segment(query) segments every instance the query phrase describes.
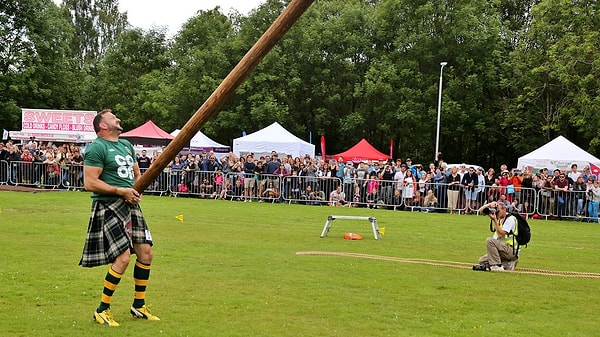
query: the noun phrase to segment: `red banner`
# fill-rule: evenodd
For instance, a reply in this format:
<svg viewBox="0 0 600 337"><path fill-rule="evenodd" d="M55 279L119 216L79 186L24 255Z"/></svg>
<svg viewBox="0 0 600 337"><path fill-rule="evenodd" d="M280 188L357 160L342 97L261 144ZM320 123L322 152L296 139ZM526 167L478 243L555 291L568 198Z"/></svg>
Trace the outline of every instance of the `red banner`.
<svg viewBox="0 0 600 337"><path fill-rule="evenodd" d="M389 158L392 159L393 159L393 154L394 142L393 138L391 139L390 140L390 151Z"/></svg>
<svg viewBox="0 0 600 337"><path fill-rule="evenodd" d="M594 164L590 162L589 164L591 172L591 173L597 177L599 176L600 172L600 168L599 166Z"/></svg>
<svg viewBox="0 0 600 337"><path fill-rule="evenodd" d="M321 154L323 159L326 160L326 149L325 138L323 134L321 137Z"/></svg>

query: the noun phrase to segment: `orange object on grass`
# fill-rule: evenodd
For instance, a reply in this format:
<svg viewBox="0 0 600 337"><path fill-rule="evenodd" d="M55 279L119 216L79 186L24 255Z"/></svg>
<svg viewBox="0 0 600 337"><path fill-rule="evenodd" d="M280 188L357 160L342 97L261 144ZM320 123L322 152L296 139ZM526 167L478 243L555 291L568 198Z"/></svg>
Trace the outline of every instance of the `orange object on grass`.
<svg viewBox="0 0 600 337"><path fill-rule="evenodd" d="M363 238L360 234L354 233L347 233L344 235L344 239L351 240L362 240Z"/></svg>

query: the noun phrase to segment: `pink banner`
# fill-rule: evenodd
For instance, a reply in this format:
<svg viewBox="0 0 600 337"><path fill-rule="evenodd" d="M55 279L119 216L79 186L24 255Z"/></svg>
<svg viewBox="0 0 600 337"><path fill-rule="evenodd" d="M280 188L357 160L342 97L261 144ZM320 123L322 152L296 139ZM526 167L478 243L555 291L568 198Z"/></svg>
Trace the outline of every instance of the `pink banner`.
<svg viewBox="0 0 600 337"><path fill-rule="evenodd" d="M94 133L93 124L93 120L97 113L93 111L81 111L59 110L25 109L22 109L22 132L41 131L59 131L83 133L87 132Z"/></svg>

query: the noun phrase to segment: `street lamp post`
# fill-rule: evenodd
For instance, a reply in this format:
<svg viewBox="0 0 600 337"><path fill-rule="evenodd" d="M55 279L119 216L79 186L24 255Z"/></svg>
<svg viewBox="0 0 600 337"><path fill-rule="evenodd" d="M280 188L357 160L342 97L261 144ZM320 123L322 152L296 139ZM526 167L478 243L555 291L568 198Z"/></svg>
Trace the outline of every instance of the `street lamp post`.
<svg viewBox="0 0 600 337"><path fill-rule="evenodd" d="M439 148L440 126L441 105L442 101L442 85L443 73L443 69L447 64L447 62L442 62L440 63L441 67L440 69L439 88L438 100L437 121L436 143L435 152L435 162L437 166L438 160L439 152Z"/></svg>

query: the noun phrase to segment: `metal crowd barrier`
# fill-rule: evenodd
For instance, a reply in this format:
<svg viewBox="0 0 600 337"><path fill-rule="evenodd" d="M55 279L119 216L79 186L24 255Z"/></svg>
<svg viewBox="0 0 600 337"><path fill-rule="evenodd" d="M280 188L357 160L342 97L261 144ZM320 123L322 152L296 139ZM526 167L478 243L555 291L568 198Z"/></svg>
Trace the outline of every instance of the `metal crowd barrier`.
<svg viewBox="0 0 600 337"><path fill-rule="evenodd" d="M60 166L57 164L46 164L39 162L12 161L2 166L7 168L0 174L2 178L6 177L6 183L17 186L21 185L42 188L57 189L63 187L61 179L62 172Z"/></svg>
<svg viewBox="0 0 600 337"><path fill-rule="evenodd" d="M281 182L282 198L283 202L290 203L295 203L309 205L328 205L331 192L337 189L338 186L342 185L342 181L336 177L312 177L291 175L283 178ZM350 196L346 193L346 201L350 201Z"/></svg>
<svg viewBox="0 0 600 337"><path fill-rule="evenodd" d="M220 199L232 198L232 192L227 192L230 188L232 191L231 183L234 181L228 176L219 171L210 171L194 170L190 171L182 170L164 170L157 180L160 180L159 184L164 184L164 194L168 194L172 196L182 196L204 198Z"/></svg>
<svg viewBox="0 0 600 337"><path fill-rule="evenodd" d="M157 177L144 191L144 193L149 194L157 194L161 196L166 195L170 193L170 170L166 167ZM139 170L143 176L143 174L148 170L144 168Z"/></svg>
<svg viewBox="0 0 600 337"><path fill-rule="evenodd" d="M64 188L72 190L84 190L83 171L83 165L68 164L61 167L61 184Z"/></svg>
<svg viewBox="0 0 600 337"><path fill-rule="evenodd" d="M590 219L589 205L590 201L586 191L575 191L571 190L567 191L558 191L556 190L548 191L541 190L539 192L540 198L539 204L536 210L541 215L545 217L575 219Z"/></svg>
<svg viewBox="0 0 600 337"><path fill-rule="evenodd" d="M475 188L469 195L462 185L454 193L448 184L431 182L421 183L417 182L410 188L398 181L377 180L376 185L368 179L354 179L345 181L336 177L281 176L264 174L246 176L239 172L193 171L173 170L166 168L144 192L150 194L244 201L254 201L303 204L308 205L330 205L330 194L340 186L345 194L345 206L397 210L436 212L476 213L480 206L491 201L498 201L503 193L509 209L515 200L519 200L515 210L527 216L537 215L547 219L559 218L590 221L592 217L589 198L586 191L563 191L528 188L517 188L509 193L507 187L484 186ZM83 165L49 165L37 162L8 161L0 161L0 184L19 185L53 189L60 188L78 190L84 190ZM435 196L435 202L430 202L429 194ZM475 199L467 204L467 195ZM147 170L142 169L142 175Z"/></svg>
<svg viewBox="0 0 600 337"><path fill-rule="evenodd" d="M34 169L33 162L12 161L10 164L10 183L17 186L22 185L35 186L35 174Z"/></svg>
<svg viewBox="0 0 600 337"><path fill-rule="evenodd" d="M9 182L9 177L10 173L9 168L9 164L7 161L1 160L0 163L0 185L8 184Z"/></svg>
<svg viewBox="0 0 600 337"><path fill-rule="evenodd" d="M52 189L84 190L83 173L83 165L67 164L68 165L54 164L46 164L38 162L30 162L20 161L4 162L0 166L0 179L4 179L4 174L6 177L6 183L15 186L23 186Z"/></svg>

